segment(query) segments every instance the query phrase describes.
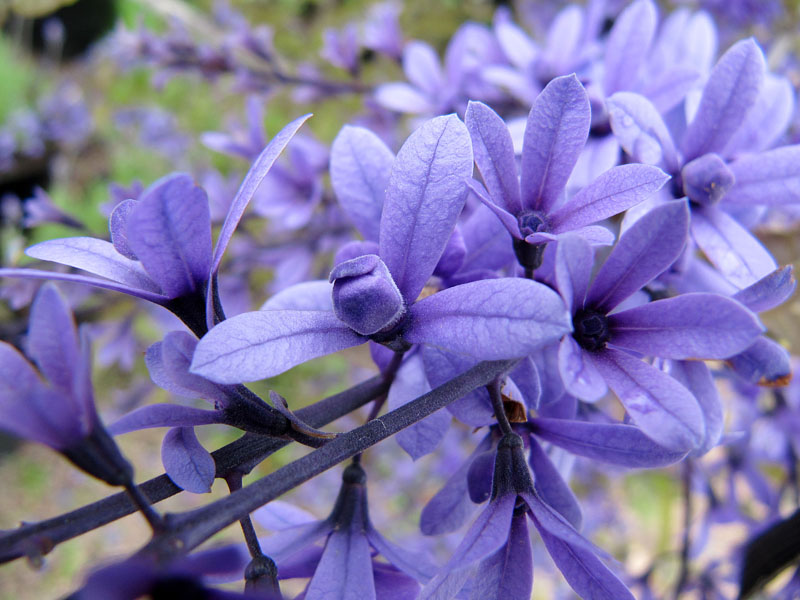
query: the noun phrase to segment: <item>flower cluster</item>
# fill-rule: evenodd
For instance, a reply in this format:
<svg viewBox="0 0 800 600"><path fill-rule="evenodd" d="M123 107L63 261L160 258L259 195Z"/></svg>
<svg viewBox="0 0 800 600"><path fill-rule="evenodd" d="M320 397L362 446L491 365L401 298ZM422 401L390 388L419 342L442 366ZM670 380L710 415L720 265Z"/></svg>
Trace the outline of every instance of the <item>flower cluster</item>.
<svg viewBox="0 0 800 600"><path fill-rule="evenodd" d="M126 488L153 528L153 538L136 555L92 574L75 598L162 596L180 592L205 597L280 598L284 580L304 579L299 598L530 599L541 543L555 566L554 584L587 599L659 598L656 556L645 575L632 574L589 539L604 524L599 501L583 502L602 477L607 492L621 469L681 465L687 518L674 594L729 586L717 565L691 566L719 522L744 521L749 544L727 560L741 562L740 592L747 595L799 555L793 518L784 519L790 495L797 509L800 407L789 351L761 315L786 303L796 289L792 265L783 266L757 236L777 219L796 232L800 201L800 158L790 61L772 73L760 43L748 37L718 52L718 39L735 36L745 8L732 9L722 31L707 12L683 8L661 17L653 0L636 0L618 11L592 0L557 12L538 37L500 8L491 24L465 23L451 36L442 61L429 43L403 39L396 5L376 5L364 21L325 31L321 56L347 78L326 80L315 65L287 72L267 28L250 26L241 14L220 6L209 25L216 35L201 45L177 22L165 33L117 31L115 60L154 68L160 78L195 70L214 82L231 73L248 93L293 86L296 101L317 102L343 92L363 95L365 110L340 129L330 145L298 132L311 115L298 117L266 141L262 96L248 96L246 125L202 134L204 146L251 163L237 190L211 169L169 174L143 189L116 188L106 235L49 239L27 247L26 255L89 274L12 265L0 268L2 282L51 279L133 296L171 312L154 316L160 336L143 355L151 381L173 396L210 401L212 410L171 402L140 406L108 427L112 435L168 426L160 454L167 477L149 488L154 501L182 489L199 495L223 478L232 493L201 508L161 519L131 481L131 470L101 425L92 400L88 361L63 300L48 283L33 302L27 346L45 381L15 347L0 344L0 427L54 448L89 473ZM391 435L414 462L428 455L446 482L416 506L425 540L466 528L441 560L397 546L377 531L390 512L367 497L368 474L374 500L391 493L371 446ZM366 344L376 377L305 408L296 394L263 396L243 384L275 378L314 359ZM299 488L333 506L323 521L275 498L347 460L338 497L311 483ZM44 534L59 542L82 532L69 520L57 531L28 526L0 535L0 557L15 558ZM248 565L241 549L219 549L220 565L187 552L237 520L247 543ZM242 477L291 440L315 450L243 488ZM196 426L232 427L245 435L212 455L197 438ZM423 485L424 469L395 451L389 464L399 489ZM363 66L367 51L402 70L408 81L372 81ZM208 587L230 571L246 581L244 597ZM699 535L690 534L692 497L707 498ZM752 496L774 522L765 534L745 506ZM785 543L780 560L758 561L765 538ZM252 301L271 266L270 294L257 309ZM318 429L351 412L351 428L334 433ZM776 463L782 481L763 476L762 462ZM275 535L259 540L250 516ZM781 591L789 597L800 589L797 575ZM365 425L355 412L371 402ZM123 474L107 474L104 460Z"/></svg>

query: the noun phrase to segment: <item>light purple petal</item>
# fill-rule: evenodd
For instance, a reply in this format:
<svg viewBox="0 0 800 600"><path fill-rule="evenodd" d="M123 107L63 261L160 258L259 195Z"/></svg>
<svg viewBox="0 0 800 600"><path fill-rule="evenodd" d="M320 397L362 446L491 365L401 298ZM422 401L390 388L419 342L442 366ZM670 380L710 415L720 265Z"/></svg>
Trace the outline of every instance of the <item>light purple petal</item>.
<svg viewBox="0 0 800 600"><path fill-rule="evenodd" d="M465 122L470 134L476 163L492 199L511 214L518 215L522 212L519 184L512 140L505 122L488 106L480 102L469 102L465 118Z"/></svg>
<svg viewBox="0 0 800 600"><path fill-rule="evenodd" d="M574 454L596 460L628 467L661 467L675 463L685 456L686 452L670 450L656 443L648 437L637 427L630 425L584 422L563 419L535 418L530 422L535 435Z"/></svg>
<svg viewBox="0 0 800 600"><path fill-rule="evenodd" d="M649 165L630 164L615 167L601 175L550 216L549 221L552 231L557 233L573 230L602 220L624 211L651 196L660 189L671 178L660 169Z"/></svg>
<svg viewBox="0 0 800 600"><path fill-rule="evenodd" d="M678 163L675 147L668 129L658 111L646 97L630 92L618 92L609 98L606 103L612 130L623 148L635 161L653 165L664 164L669 171L677 171Z"/></svg>
<svg viewBox="0 0 800 600"><path fill-rule="evenodd" d="M702 442L705 432L702 413L697 401L689 391L668 375L643 361L617 350L608 348L592 355L592 359L610 387L618 397L635 423L656 442L672 450L685 451L695 448Z"/></svg>
<svg viewBox="0 0 800 600"><path fill-rule="evenodd" d="M387 190L380 230L380 256L386 264L403 296L409 304L414 302L433 271L449 239L465 201L467 191L464 180L471 176L473 160L469 132L455 114L431 119L411 135L400 150L395 161Z"/></svg>
<svg viewBox="0 0 800 600"><path fill-rule="evenodd" d="M565 336L560 342L558 350L558 367L561 379L567 392L576 397L587 402L594 402L603 397L607 392L607 387L604 379L598 371L590 358L571 336Z"/></svg>
<svg viewBox="0 0 800 600"><path fill-rule="evenodd" d="M623 234L599 271L588 293L586 305L601 311L609 311L667 269L679 256L686 242L688 230L689 215L688 206L685 199L666 203L655 208L639 219Z"/></svg>
<svg viewBox="0 0 800 600"><path fill-rule="evenodd" d="M444 79L439 58L436 52L429 44L416 40L412 40L406 44L403 50L403 68L409 82L431 97L435 97L443 87Z"/></svg>
<svg viewBox="0 0 800 600"><path fill-rule="evenodd" d="M790 145L755 154L747 154L732 162L729 166L735 177L736 181L724 197L724 203L752 206L757 205L777 206L800 203L800 145Z"/></svg>
<svg viewBox="0 0 800 600"><path fill-rule="evenodd" d="M330 532L332 525L327 521L316 521L280 530L277 534L264 538L259 539L263 552L279 564L283 562Z"/></svg>
<svg viewBox="0 0 800 600"><path fill-rule="evenodd" d="M435 568L422 553L407 550L391 542L382 535L373 527L369 525L366 533L370 544L377 550L379 554L388 560L391 564L420 581L425 582L432 578L435 574Z"/></svg>
<svg viewBox="0 0 800 600"><path fill-rule="evenodd" d="M575 75L556 77L548 84L535 101L528 117L523 144L521 172L521 183L522 203L525 208L549 212L558 199L587 140L591 120L589 100L585 90Z"/></svg>
<svg viewBox="0 0 800 600"><path fill-rule="evenodd" d="M542 499L537 492L524 492L520 494L528 506L530 514L540 532L544 530L568 543L588 551L606 555L603 551L595 546L592 542L585 538L559 513Z"/></svg>
<svg viewBox="0 0 800 600"><path fill-rule="evenodd" d="M508 542L496 552L482 561L477 570L470 596L470 600L530 600L533 581L533 564L530 539L528 531L526 514L513 517Z"/></svg>
<svg viewBox="0 0 800 600"><path fill-rule="evenodd" d="M733 45L720 59L712 71L706 84L697 111L684 136L682 147L686 162L709 152L722 152L732 136L745 120L746 115L757 99L764 75L765 65L763 53L754 40L749 38Z"/></svg>
<svg viewBox="0 0 800 600"><path fill-rule="evenodd" d="M446 409L441 409L398 433L396 439L400 446L415 460L435 450L441 442L449 427L452 418ZM404 360L396 375L388 394L388 404L389 410L393 410L432 390L425 373L425 368L420 354L416 353Z"/></svg>
<svg viewBox="0 0 800 600"><path fill-rule="evenodd" d="M26 250L26 254L31 257L54 262L81 269L133 288L138 288L156 294L161 294L161 289L148 275L140 263L129 259L119 254L109 242L93 238L79 237L48 240L32 246Z"/></svg>
<svg viewBox="0 0 800 600"><path fill-rule="evenodd" d="M615 345L638 352L644 355L675 359L724 359L742 351L752 344L764 329L755 315L736 301L716 294L690 293L660 300L610 315L608 319L611 341Z"/></svg>
<svg viewBox="0 0 800 600"><path fill-rule="evenodd" d="M332 312L282 310L278 311L260 311L244 313L223 321L208 332L200 341L194 354L191 371L219 383L238 383L272 377L308 360L363 343L367 339L358 335L340 321Z"/></svg>
<svg viewBox="0 0 800 600"><path fill-rule="evenodd" d="M137 201L131 199L127 199L119 203L112 212L109 221L109 231L113 245L118 253L132 260L137 260L137 257L128 244L127 235L127 220L134 207L136 206Z"/></svg>
<svg viewBox="0 0 800 600"><path fill-rule="evenodd" d="M292 503L278 500L274 500L254 512L253 516L260 526L270 530L278 531L297 526L304 525L316 521L315 517L307 511L298 507Z"/></svg>
<svg viewBox="0 0 800 600"><path fill-rule="evenodd" d="M628 589L593 553L582 548L570 544L552 535L541 527L534 516L534 522L551 557L567 581L579 597L595 600L635 600L633 596Z"/></svg>
<svg viewBox="0 0 800 600"><path fill-rule="evenodd" d="M426 343L458 353L468 354L484 360L490 360L525 356L537 348L557 339L571 330L569 316L560 297L545 285L525 279L503 278L473 282L443 290L415 304L411 309L411 324L403 336L411 343Z"/></svg>
<svg viewBox="0 0 800 600"><path fill-rule="evenodd" d="M574 313L577 309L582 308L591 275L593 264L593 252L588 243L580 237L573 235L565 235L559 239L556 250L555 269L556 286L569 310Z"/></svg>
<svg viewBox="0 0 800 600"><path fill-rule="evenodd" d="M199 397L211 401L218 401L224 403L228 400L228 395L223 387L190 372L191 363L198 341L195 337L186 332L175 331L167 333L160 346L160 354L165 376L171 381L171 387L165 388L171 390L176 388L184 391L183 395L190 397Z"/></svg>
<svg viewBox="0 0 800 600"><path fill-rule="evenodd" d="M374 95L375 101L386 109L401 113L416 114L428 114L436 111L436 106L425 95L409 84L402 82L391 82L379 85L375 90Z"/></svg>
<svg viewBox="0 0 800 600"><path fill-rule="evenodd" d="M367 240L377 241L379 237L381 213L394 158L393 154L380 138L369 130L361 127L345 126L336 137L331 147L330 170L332 186L340 205L349 218Z"/></svg>
<svg viewBox="0 0 800 600"><path fill-rule="evenodd" d="M211 226L208 199L205 191L194 183L189 175L180 174L167 177L154 184L135 205L127 219L126 227L127 243L149 275L169 297L173 298L188 294L201 288L207 280L211 254Z"/></svg>
<svg viewBox="0 0 800 600"><path fill-rule="evenodd" d="M284 289L274 295L261 306L260 310L300 310L329 311L333 310L332 298L333 284L326 280L316 280L299 283Z"/></svg>
<svg viewBox="0 0 800 600"><path fill-rule="evenodd" d="M760 312L769 310L778 306L788 299L794 292L797 284L793 271L793 266L789 265L775 270L748 287L741 290L731 297L754 312Z"/></svg>
<svg viewBox="0 0 800 600"><path fill-rule="evenodd" d="M370 600L376 598L370 550L366 537L363 533L350 529L334 530L329 537L318 566L305 592L305 600Z"/></svg>
<svg viewBox="0 0 800 600"><path fill-rule="evenodd" d="M715 206L699 208L693 211L691 229L694 240L711 262L731 283L741 288L751 285L776 269L777 265L768 250L746 229L727 213Z"/></svg>
<svg viewBox="0 0 800 600"><path fill-rule="evenodd" d="M215 246L210 273L212 277L218 271L223 255L242 216L247 206L261 182L268 173L280 154L301 126L312 115L308 114L296 119L284 127L267 145L258 156L243 180L230 206Z"/></svg>
<svg viewBox="0 0 800 600"><path fill-rule="evenodd" d="M669 373L673 377L691 392L697 400L703 414L705 426L705 436L703 442L693 453L697 456L704 454L719 443L723 431L724 419L723 409L718 391L710 371L704 362L697 361L670 361L669 366Z"/></svg>
<svg viewBox="0 0 800 600"><path fill-rule="evenodd" d="M787 78L774 76L768 73L755 104L750 110L745 121L729 141L723 153L724 156L729 157L742 153L754 153L763 151L771 147L784 132L790 123L795 109L795 94L793 86Z"/></svg>
<svg viewBox="0 0 800 600"><path fill-rule="evenodd" d="M655 34L657 23L657 8L651 0L637 0L620 13L616 19L606 42L604 62L603 90L607 96L617 91L631 89L638 80L642 66L647 58Z"/></svg>
<svg viewBox="0 0 800 600"><path fill-rule="evenodd" d="M141 407L122 417L107 427L108 431L113 435L119 435L133 431L142 429L164 427L187 427L224 422L223 411L198 409L179 405L162 403Z"/></svg>
<svg viewBox="0 0 800 600"><path fill-rule="evenodd" d="M534 476L534 482L535 488L541 499L560 514L577 530L581 529L582 517L582 512L576 497L550 459L535 439L531 439L530 456L529 462Z"/></svg>
<svg viewBox="0 0 800 600"><path fill-rule="evenodd" d="M178 427L170 430L165 436L162 445L161 454L162 460L166 473L175 484L187 491L194 493L209 493L215 477L215 464L213 459L206 449L198 442L192 427Z"/></svg>
<svg viewBox="0 0 800 600"><path fill-rule="evenodd" d="M33 269L0 269L0 278L5 277L62 281L82 284L123 293L158 304L163 304L169 301L169 297L156 293L102 279L69 273L63 273ZM150 280L149 287L156 287L154 283Z"/></svg>

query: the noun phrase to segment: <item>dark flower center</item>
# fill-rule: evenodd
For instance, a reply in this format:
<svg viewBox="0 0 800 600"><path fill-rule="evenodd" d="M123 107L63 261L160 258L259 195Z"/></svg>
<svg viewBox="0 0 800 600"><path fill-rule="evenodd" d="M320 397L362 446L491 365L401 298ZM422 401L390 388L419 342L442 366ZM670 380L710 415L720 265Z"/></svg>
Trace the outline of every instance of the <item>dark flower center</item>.
<svg viewBox="0 0 800 600"><path fill-rule="evenodd" d="M537 232L546 230L546 225L545 220L541 217L539 213L531 211L533 212L526 212L519 216L518 220L521 232L523 236L526 236Z"/></svg>
<svg viewBox="0 0 800 600"><path fill-rule="evenodd" d="M595 351L604 347L609 338L608 320L606 315L592 310L581 310L573 317L573 337L581 347L589 351Z"/></svg>

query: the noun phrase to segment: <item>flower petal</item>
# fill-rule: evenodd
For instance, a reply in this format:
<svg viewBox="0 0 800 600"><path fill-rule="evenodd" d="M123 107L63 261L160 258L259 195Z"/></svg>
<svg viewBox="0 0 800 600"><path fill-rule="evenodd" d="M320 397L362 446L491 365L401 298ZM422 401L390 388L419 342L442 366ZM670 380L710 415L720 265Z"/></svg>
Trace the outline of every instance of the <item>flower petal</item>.
<svg viewBox="0 0 800 600"><path fill-rule="evenodd" d="M194 493L209 493L215 477L215 464L213 458L197 439L192 427L177 427L170 430L165 436L162 444L161 455L166 473L175 484L187 491Z"/></svg>
<svg viewBox="0 0 800 600"><path fill-rule="evenodd" d="M477 570L474 578L470 596L470 600L530 600L533 581L533 567L531 545L525 514L521 515L513 517L508 540L499 550L482 561Z"/></svg>
<svg viewBox="0 0 800 600"><path fill-rule="evenodd" d="M639 78L642 67L648 57L650 46L654 38L658 19L656 5L650 0L638 0L630 5L618 15L607 38L604 59L603 90L607 96L621 90L631 89Z"/></svg>
<svg viewBox="0 0 800 600"><path fill-rule="evenodd" d="M747 154L732 162L729 166L735 177L735 183L724 197L724 203L751 206L758 205L777 206L800 203L800 145L789 145L755 154Z"/></svg>
<svg viewBox="0 0 800 600"><path fill-rule="evenodd" d="M376 596L370 549L365 535L361 532L349 528L333 531L329 537L319 563L305 593L304 600L374 600Z"/></svg>
<svg viewBox="0 0 800 600"><path fill-rule="evenodd" d="M192 361L191 372L220 383L238 383L272 377L308 360L363 343L367 339L355 333L340 321L332 312L319 311L274 310L244 313L223 321L210 330L199 342Z"/></svg>
<svg viewBox="0 0 800 600"><path fill-rule="evenodd" d="M668 375L643 361L617 350L607 348L603 351L592 354L592 359L611 389L615 392L635 423L653 440L671 450L686 451L697 447L703 440L705 433L702 413L697 401L689 391Z"/></svg>
<svg viewBox="0 0 800 600"><path fill-rule="evenodd" d="M118 435L142 429L165 427L192 427L198 425L220 423L224 422L224 415L222 411L200 409L173 404L161 403L141 407L125 415L107 427L108 431L113 435Z"/></svg>
<svg viewBox="0 0 800 600"><path fill-rule="evenodd" d="M604 396L607 392L607 386L603 378L588 355L576 342L571 336L564 336L559 345L558 352L558 367L561 379L567 392L576 397L587 402L595 402Z"/></svg>
<svg viewBox="0 0 800 600"><path fill-rule="evenodd" d="M576 497L550 459L536 440L532 438L531 443L529 463L534 476L534 486L541 499L560 514L577 530L581 529L582 517L582 512Z"/></svg>
<svg viewBox="0 0 800 600"><path fill-rule="evenodd" d="M568 314L560 297L545 285L525 279L502 278L468 283L441 291L415 304L411 309L411 326L403 333L406 340L413 343L426 343L458 353L467 354L485 360L520 357L530 354L533 350L559 338L571 330Z"/></svg>
<svg viewBox="0 0 800 600"><path fill-rule="evenodd" d="M331 148L330 169L331 183L340 205L349 218L366 239L377 241L379 237L381 215L386 191L394 159L394 155L380 138L369 130L361 127L345 126L336 137Z"/></svg>
<svg viewBox="0 0 800 600"><path fill-rule="evenodd" d="M647 98L632 92L617 92L606 101L612 131L626 152L636 161L653 165L664 164L669 171L674 172L678 167L677 154L669 131L658 111Z"/></svg>
<svg viewBox="0 0 800 600"><path fill-rule="evenodd" d="M386 264L407 303L414 302L433 271L449 239L465 201L467 192L464 180L472 174L473 159L469 134L464 124L454 114L430 120L411 135L400 150L394 163L386 194L380 229L380 256Z"/></svg>
<svg viewBox="0 0 800 600"><path fill-rule="evenodd" d="M575 74L554 78L535 100L528 117L523 144L521 172L522 207L549 212L558 199L587 140L591 121L589 98Z"/></svg>

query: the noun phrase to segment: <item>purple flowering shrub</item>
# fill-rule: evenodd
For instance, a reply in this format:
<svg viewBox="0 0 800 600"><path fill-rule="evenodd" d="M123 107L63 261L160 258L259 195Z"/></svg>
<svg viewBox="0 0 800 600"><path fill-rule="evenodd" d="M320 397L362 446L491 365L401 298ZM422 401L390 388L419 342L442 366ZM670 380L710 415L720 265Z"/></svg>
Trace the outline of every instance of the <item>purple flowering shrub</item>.
<svg viewBox="0 0 800 600"><path fill-rule="evenodd" d="M25 248L28 262L14 258L0 268L0 286L20 316L31 295L29 282L58 281L63 290L84 289L70 304L52 282L39 287L24 325L0 344L0 429L54 449L82 471L124 491L44 522L0 523L0 560L39 559L58 545L138 510L150 527L149 541L123 559L94 568L71 597L77 600L110 598L525 599L542 594L590 599L748 597L768 583L775 598L800 594L800 570L776 585L769 581L799 557L800 389L792 380L794 358L763 314L789 301L796 287L793 274L759 238L777 219L796 234L800 199L800 146L796 145L795 58L766 62L774 40L745 39L717 49L747 18L749 3L737 3L719 29L710 13L685 7L664 15L651 0L621 4L593 1L563 8L545 24L501 8L490 24L466 22L451 35L442 59L428 42L406 38L399 24L400 4L375 4L361 21L325 30L318 62L294 64L282 58L268 30L221 3L203 27L216 35L196 40L190 30L203 15L188 13L163 32L118 30L92 60L151 69L156 85L190 73L247 94L246 119L199 137L205 146L249 168L241 178L182 156L186 136L147 122L141 141L176 170L148 185L112 186L107 231L99 235L59 210L39 189L23 227L63 223L87 235L46 239ZM684 527L668 557L651 553L632 570L626 547L638 534L626 529L619 483L628 469L652 469L682 488ZM162 397L104 421L93 399L115 391L93 386L89 324L106 334L98 361L143 366L138 383ZM311 135L312 115L297 116L270 138L263 130L265 93L285 88L292 92L292 116L350 94L363 103L328 143ZM298 366L313 381L319 357L341 355L358 384L309 405L298 389L277 393L279 377ZM160 451L164 474L139 484L113 437L166 428ZM719 524L739 523L747 532L717 560L699 561ZM220 478L230 493L175 513L159 511L156 503L180 493L208 494ZM110 302L122 294L135 299L103 323L81 323L82 305ZM271 455L288 446L307 447L257 479L242 481ZM211 426L242 435L211 452L195 429ZM237 521L245 543L197 548ZM406 524L393 528L389 504L410 501ZM322 519L279 497L290 492L318 508ZM133 323L146 322L155 339L145 350ZM663 585L664 560L677 561L676 573ZM368 68L377 55L387 72Z"/></svg>

